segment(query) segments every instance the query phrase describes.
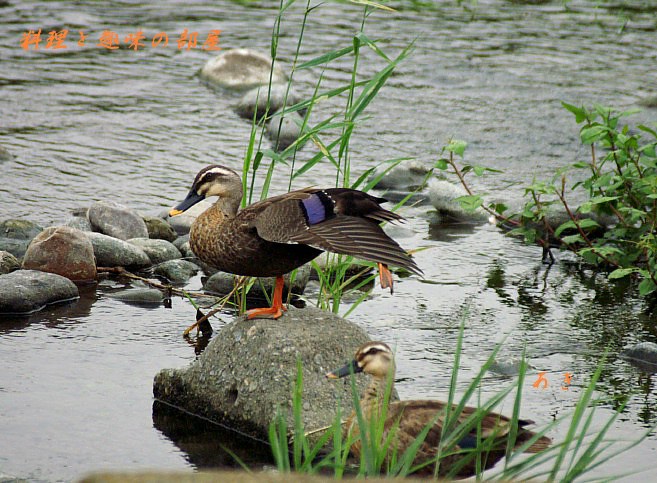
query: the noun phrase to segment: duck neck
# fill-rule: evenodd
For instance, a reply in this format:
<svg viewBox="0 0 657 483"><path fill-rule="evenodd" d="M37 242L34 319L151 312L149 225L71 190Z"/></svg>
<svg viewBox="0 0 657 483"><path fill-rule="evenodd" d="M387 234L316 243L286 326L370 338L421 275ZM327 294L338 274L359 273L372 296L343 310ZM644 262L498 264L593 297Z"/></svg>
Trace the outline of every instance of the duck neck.
<svg viewBox="0 0 657 483"><path fill-rule="evenodd" d="M213 206L214 209L221 211L224 215L229 217L233 217L237 214L241 201L242 195L240 191L239 197L235 196L220 196Z"/></svg>
<svg viewBox="0 0 657 483"><path fill-rule="evenodd" d="M361 407L367 418L374 412L380 414L384 403L388 382L386 377L373 377L371 382L366 390L363 394L361 401ZM394 381L390 381L389 395L392 393Z"/></svg>

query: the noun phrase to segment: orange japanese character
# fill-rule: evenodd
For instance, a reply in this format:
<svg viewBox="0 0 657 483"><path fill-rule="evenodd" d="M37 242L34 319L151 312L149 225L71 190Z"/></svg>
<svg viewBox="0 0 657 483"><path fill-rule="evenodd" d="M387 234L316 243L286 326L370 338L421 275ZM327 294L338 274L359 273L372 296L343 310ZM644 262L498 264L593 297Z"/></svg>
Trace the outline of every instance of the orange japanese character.
<svg viewBox="0 0 657 483"><path fill-rule="evenodd" d="M542 382L543 384L543 389L547 388L548 386L548 381L545 377L546 371L539 372L538 377L538 378L533 384L534 389L539 387Z"/></svg>
<svg viewBox="0 0 657 483"><path fill-rule="evenodd" d="M158 47L160 43L164 42L163 48L164 47L168 46L169 38L168 40L168 35L164 32L160 32L153 37L152 42L152 47Z"/></svg>
<svg viewBox="0 0 657 483"><path fill-rule="evenodd" d="M146 38L140 29L136 34L129 34L125 37L124 41L129 43L128 48L137 51L139 47L145 46L140 41Z"/></svg>
<svg viewBox="0 0 657 483"><path fill-rule="evenodd" d="M567 371L564 375L564 385L566 386L561 386L561 389L564 390L568 390L568 385L570 385L571 384L572 376L573 375L568 372Z"/></svg>
<svg viewBox="0 0 657 483"><path fill-rule="evenodd" d="M25 50L29 50L29 47L32 43L34 46L34 50L38 50L38 46L41 40L41 28L36 33L34 30L30 30L27 32L22 34L21 42L20 43L21 47Z"/></svg>
<svg viewBox="0 0 657 483"><path fill-rule="evenodd" d="M105 30L101 33L98 46L104 47L111 50L115 50L119 48L120 41L117 33L109 30Z"/></svg>
<svg viewBox="0 0 657 483"><path fill-rule="evenodd" d="M79 37L80 37L77 43L79 47L80 46L84 46L85 44L86 35L85 35L83 31L80 30L79 33Z"/></svg>
<svg viewBox="0 0 657 483"><path fill-rule="evenodd" d="M177 42L178 46L178 49L182 49L185 44L187 45L187 50L194 49L197 45L198 32L193 32L190 34L188 34L188 29L184 29L179 38Z"/></svg>
<svg viewBox="0 0 657 483"><path fill-rule="evenodd" d="M68 47L63 43L69 31L65 29L60 31L50 31L45 48L60 49L64 49Z"/></svg>
<svg viewBox="0 0 657 483"><path fill-rule="evenodd" d="M222 30L211 30L206 39L202 47L205 50L220 50L219 43L219 37Z"/></svg>

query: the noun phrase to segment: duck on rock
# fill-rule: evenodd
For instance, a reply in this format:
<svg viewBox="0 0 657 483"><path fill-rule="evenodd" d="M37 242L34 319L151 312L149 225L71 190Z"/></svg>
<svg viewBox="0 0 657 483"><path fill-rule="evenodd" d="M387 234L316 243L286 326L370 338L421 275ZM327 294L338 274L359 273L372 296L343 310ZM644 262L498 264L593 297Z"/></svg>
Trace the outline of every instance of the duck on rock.
<svg viewBox="0 0 657 483"><path fill-rule="evenodd" d="M407 449L414 445L419 435L430 425L424 439L417 449L412 467L417 468L417 475L433 475L441 441L442 442L448 404L437 400L410 400L389 402L385 407L386 395L391 393L395 370L393 352L386 343L373 341L363 344L357 351L353 360L340 368L325 375L330 379L337 379L353 373L363 372L372 376L372 382L363 394L360 403L364 421L369 424L377 418L384 418L381 441L389 442L386 462L394 452L399 460ZM512 425L512 420L498 413L490 412L478 416L479 422L470 420L480 409L464 406L457 418L456 428L462 424L472 424L471 429L463 434L453 447L442 447L438 474L444 476L448 474L464 477L476 475L477 454L474 449L481 447L481 469L488 469L505 456L508 438L515 432L513 447L528 453L537 453L548 448L551 442L549 438L523 428L533 421L518 419L516 429ZM345 433L350 434L354 441L350 451L357 457L361 454L361 438L358 420L354 411L346 422ZM457 405L453 404L450 411L456 411Z"/></svg>
<svg viewBox="0 0 657 483"><path fill-rule="evenodd" d="M412 258L381 229L379 223L401 221L402 217L379 206L386 201L357 190L342 188L306 188L266 199L239 210L243 194L242 180L236 172L223 166L211 165L204 168L198 173L186 198L169 212L170 216L178 215L207 197L218 196L216 203L196 218L190 229L190 247L201 260L222 271L238 275L261 277L277 277L271 307L254 309L247 312L248 318L279 318L286 309L282 304L283 275L315 258L323 251L349 255L377 263L382 287L393 289L393 277L387 265L397 266L419 275L423 273Z"/></svg>

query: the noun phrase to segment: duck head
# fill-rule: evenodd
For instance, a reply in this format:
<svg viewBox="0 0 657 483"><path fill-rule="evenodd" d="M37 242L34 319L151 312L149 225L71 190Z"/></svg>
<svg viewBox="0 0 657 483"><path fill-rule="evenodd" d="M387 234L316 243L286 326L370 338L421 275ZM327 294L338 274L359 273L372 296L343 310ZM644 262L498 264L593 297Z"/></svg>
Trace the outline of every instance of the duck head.
<svg viewBox="0 0 657 483"><path fill-rule="evenodd" d="M226 167L218 165L210 165L199 171L195 178L191 188L185 199L169 211L169 216L175 216L180 214L187 210L199 202L208 197L217 196L222 200L224 205L231 207L236 211L241 201L243 191L241 178L236 172Z"/></svg>
<svg viewBox="0 0 657 483"><path fill-rule="evenodd" d="M353 360L342 367L326 374L326 378L335 379L347 376L351 373L356 373L363 372L377 378L386 378L390 371L394 371L394 359L392 350L387 344L379 341L374 341L363 344L357 351Z"/></svg>

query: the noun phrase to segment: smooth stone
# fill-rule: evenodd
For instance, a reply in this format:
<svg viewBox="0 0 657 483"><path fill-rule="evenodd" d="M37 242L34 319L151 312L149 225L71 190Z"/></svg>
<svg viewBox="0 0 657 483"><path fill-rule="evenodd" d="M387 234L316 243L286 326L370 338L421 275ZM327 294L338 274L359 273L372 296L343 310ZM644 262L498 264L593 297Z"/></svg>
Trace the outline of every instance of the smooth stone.
<svg viewBox="0 0 657 483"><path fill-rule="evenodd" d="M12 219L8 219L0 222L0 237L21 240L31 240L39 233L43 230L43 227L29 220Z"/></svg>
<svg viewBox="0 0 657 483"><path fill-rule="evenodd" d="M298 112L292 112L283 116L278 113L274 114L268 122L266 128L267 134L273 144L274 151L282 151L294 143L301 136L301 126L303 119Z"/></svg>
<svg viewBox="0 0 657 483"><path fill-rule="evenodd" d="M172 243L165 240L145 238L134 238L127 240L129 243L142 248L149 258L152 265L171 260L180 258L183 256L180 252Z"/></svg>
<svg viewBox="0 0 657 483"><path fill-rule="evenodd" d="M189 234L188 234L177 237L172 243L182 254L182 249L181 249L184 245L189 243Z"/></svg>
<svg viewBox="0 0 657 483"><path fill-rule="evenodd" d="M234 275L224 272L217 272L207 279L203 287L205 291L222 295L230 293L233 289L234 285ZM271 295L275 282L275 277L269 277L265 278L258 278L249 291L248 298L264 299ZM292 293L302 295L309 280L312 268L310 264L305 264L296 270L296 275L292 283ZM285 280L284 297L285 297L289 288L291 272L283 276Z"/></svg>
<svg viewBox="0 0 657 483"><path fill-rule="evenodd" d="M494 373L505 376L514 376L519 375L522 363L521 359L510 358L512 359L495 359L490 366L488 370Z"/></svg>
<svg viewBox="0 0 657 483"><path fill-rule="evenodd" d="M166 261L157 265L154 269L154 273L165 278L172 283L184 283L201 270L199 266L187 260L179 259Z"/></svg>
<svg viewBox="0 0 657 483"><path fill-rule="evenodd" d="M96 259L97 266L108 267L122 266L123 267L144 267L150 265L150 260L147 254L142 248L128 242L99 233L93 232L85 233L91 241Z"/></svg>
<svg viewBox="0 0 657 483"><path fill-rule="evenodd" d="M73 281L93 281L96 277L96 263L93 246L86 234L80 230L67 226L47 227L32 240L25 254L22 265L24 269L30 269L59 274Z"/></svg>
<svg viewBox="0 0 657 483"><path fill-rule="evenodd" d="M461 205L457 198L468 195L465 189L445 180L434 178L428 182L429 198L431 203L436 210L441 222L445 221L454 222L486 223L489 217L488 213L480 207L471 212L464 209Z"/></svg>
<svg viewBox="0 0 657 483"><path fill-rule="evenodd" d="M288 92L288 84L272 84L270 90L268 85L257 87L246 92L235 108L236 112L239 116L248 120L252 120L255 114L257 120L264 116L267 111L268 96L269 98L269 105L268 112L273 113L281 109L289 107L301 101L301 99L292 89Z"/></svg>
<svg viewBox="0 0 657 483"><path fill-rule="evenodd" d="M192 224L198 216L214 204L215 200L208 199L204 199L187 210L182 214L167 218L168 222L175 231L180 235L184 235L189 233Z"/></svg>
<svg viewBox="0 0 657 483"><path fill-rule="evenodd" d="M4 146L0 145L0 162L13 160L14 159L14 155L9 152Z"/></svg>
<svg viewBox="0 0 657 483"><path fill-rule="evenodd" d="M657 371L657 343L651 342L641 342L622 350L622 356L629 360L633 364L645 371L653 373Z"/></svg>
<svg viewBox="0 0 657 483"><path fill-rule="evenodd" d="M172 242L179 238L176 232L163 218L147 216L143 218L148 230L148 237L152 239L160 239Z"/></svg>
<svg viewBox="0 0 657 483"><path fill-rule="evenodd" d="M79 295L77 286L69 279L57 274L32 270L19 270L0 276L0 313L11 314L22 314L31 313L42 309L49 304L77 299Z"/></svg>
<svg viewBox="0 0 657 483"><path fill-rule="evenodd" d="M0 251L0 275L9 273L19 269L21 265L17 258L14 255L7 251Z"/></svg>
<svg viewBox="0 0 657 483"><path fill-rule="evenodd" d="M132 288L108 294L108 297L127 303L134 304L159 305L162 301L164 297L160 290L149 288Z"/></svg>
<svg viewBox="0 0 657 483"><path fill-rule="evenodd" d="M270 74L272 67L272 59L268 55L249 49L241 48L225 50L213 59L208 60L200 72L200 77L209 83L223 88L235 90L247 90L262 85L267 85L270 81ZM287 83L288 78L277 62L271 75L271 84Z"/></svg>
<svg viewBox="0 0 657 483"><path fill-rule="evenodd" d="M161 401L260 438L266 438L269 426L275 418L279 407L288 421L288 427L292 427L292 394L297 375L297 360L301 362L303 378L303 401L309 409L303 411L302 416L306 432L331 425L336 416L339 404L343 415L349 414L354 406L350 381L329 381L324 375L352 360L355 349L370 339L362 328L334 314L314 308L297 309L291 306L278 320L264 319L247 320L242 316L221 328L198 359L185 369L163 369L154 378L154 397ZM359 395L369 382L367 377L356 377L356 384Z"/></svg>
<svg viewBox="0 0 657 483"><path fill-rule="evenodd" d="M24 240L4 237L0 237L0 251L5 251L10 253L19 259L23 257L28 247L31 240Z"/></svg>
<svg viewBox="0 0 657 483"><path fill-rule="evenodd" d="M142 217L135 211L123 205L109 201L100 201L92 204L88 211L88 217L95 231L123 240L127 240L133 238L148 238L148 230Z"/></svg>
<svg viewBox="0 0 657 483"><path fill-rule="evenodd" d="M427 175L431 172L431 167L417 160L404 160L384 174L378 182L375 187L380 190L387 189L410 192L415 190L424 186ZM375 179L389 167L385 163L375 169L369 179L371 181Z"/></svg>
<svg viewBox="0 0 657 483"><path fill-rule="evenodd" d="M69 226L85 232L90 232L94 230L89 219L85 216L73 216L66 222L66 226Z"/></svg>

